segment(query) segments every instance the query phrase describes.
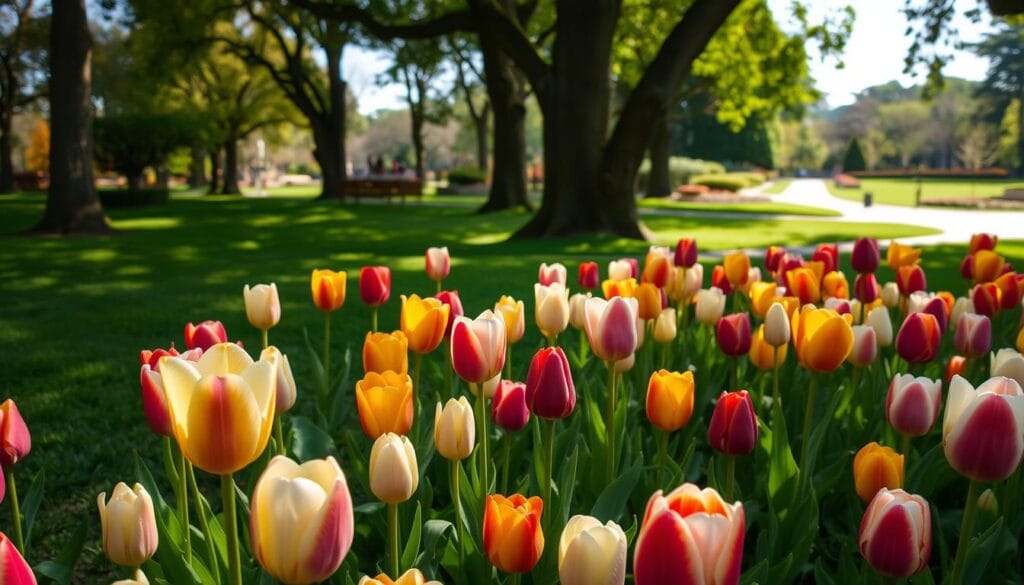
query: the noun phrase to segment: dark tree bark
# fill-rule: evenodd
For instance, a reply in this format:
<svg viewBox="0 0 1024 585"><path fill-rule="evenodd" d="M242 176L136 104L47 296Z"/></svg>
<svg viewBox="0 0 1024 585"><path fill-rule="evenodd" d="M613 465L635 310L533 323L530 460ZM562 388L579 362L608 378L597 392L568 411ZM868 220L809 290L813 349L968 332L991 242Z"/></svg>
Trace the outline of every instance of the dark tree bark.
<svg viewBox="0 0 1024 585"><path fill-rule="evenodd" d="M217 194L220 183L220 151L219 147L214 147L209 154L209 158L211 165L211 174L207 194Z"/></svg>
<svg viewBox="0 0 1024 585"><path fill-rule="evenodd" d="M406 88L406 100L410 110L411 126L411 139L413 147L415 172L417 179L425 181L425 149L423 135L423 130L426 120L426 80L421 77L415 66L407 65L402 68L402 75Z"/></svg>
<svg viewBox="0 0 1024 585"><path fill-rule="evenodd" d="M205 160L206 158L204 149L198 145L193 145L190 150L191 157L189 185L193 189L199 189L207 184L205 172Z"/></svg>
<svg viewBox="0 0 1024 585"><path fill-rule="evenodd" d="M476 138L476 152L477 168L485 171L488 169L489 157L489 150L488 146L489 136L489 120L491 116L491 105L489 101L481 108L480 119L474 121L474 126Z"/></svg>
<svg viewBox="0 0 1024 585"><path fill-rule="evenodd" d="M1017 141L1018 159L1018 176L1024 177L1024 87L1019 98L1018 123L1018 137Z"/></svg>
<svg viewBox="0 0 1024 585"><path fill-rule="evenodd" d="M231 137L223 143L224 159L224 170L221 188L221 193L227 195L237 195L241 193L238 182L238 163L237 138Z"/></svg>
<svg viewBox="0 0 1024 585"><path fill-rule="evenodd" d="M95 190L92 171L93 157L91 86L91 39L84 0L62 0L53 3L51 21L50 52L50 97L51 119L50 184L43 219L34 227L35 232L64 234L77 233L108 233L110 227Z"/></svg>
<svg viewBox="0 0 1024 585"><path fill-rule="evenodd" d="M657 123L649 149L650 169L646 191L646 197L660 198L668 196L674 188L671 184L669 168L670 156L670 145L669 120L666 116Z"/></svg>
<svg viewBox="0 0 1024 585"><path fill-rule="evenodd" d="M15 190L13 171L11 136L11 116L6 112L0 112L0 193L9 193Z"/></svg>
<svg viewBox="0 0 1024 585"><path fill-rule="evenodd" d="M320 198L341 198L346 176L346 116L345 99L347 84L343 81L341 73L341 61L344 44L341 40L323 46L327 57L327 63L329 87L328 96L329 106L320 113L320 132L314 132L316 147L314 154L321 168L323 180Z"/></svg>

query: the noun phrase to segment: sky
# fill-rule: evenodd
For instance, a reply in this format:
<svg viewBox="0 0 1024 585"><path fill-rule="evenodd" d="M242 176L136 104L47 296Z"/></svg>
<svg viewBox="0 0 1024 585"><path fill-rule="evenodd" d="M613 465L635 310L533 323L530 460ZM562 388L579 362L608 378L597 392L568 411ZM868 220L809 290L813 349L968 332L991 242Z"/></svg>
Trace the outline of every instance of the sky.
<svg viewBox="0 0 1024 585"><path fill-rule="evenodd" d="M915 77L903 73L903 59L911 42L904 34L908 24L902 13L903 0L809 0L813 18L850 4L858 14L842 60L843 68L837 68L837 60L812 57L810 67L818 89L822 91L830 108L851 103L856 93L865 88L895 79L906 85L923 82L923 70ZM360 112L366 114L382 109L405 108L404 87L398 84L377 85L376 80L388 67L387 54L356 47L348 47L343 59L343 71L358 102ZM974 80L981 80L986 72L987 62L964 50L954 52L954 57L945 68L945 75ZM986 16L981 23L973 23L960 14L953 23L962 41L971 42L978 41L986 31L991 30L990 19ZM790 0L768 0L784 29L795 26L791 21ZM957 4L972 5L972 0L966 0Z"/></svg>

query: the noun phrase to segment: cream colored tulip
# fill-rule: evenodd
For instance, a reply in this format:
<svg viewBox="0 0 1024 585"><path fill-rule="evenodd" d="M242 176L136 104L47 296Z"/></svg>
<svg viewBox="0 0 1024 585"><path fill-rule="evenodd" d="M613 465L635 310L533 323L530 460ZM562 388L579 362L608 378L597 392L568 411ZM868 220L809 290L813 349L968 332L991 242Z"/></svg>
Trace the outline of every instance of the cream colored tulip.
<svg viewBox="0 0 1024 585"><path fill-rule="evenodd" d="M262 331L266 331L273 327L279 322L281 311L277 288L275 282L268 285L259 283L251 288L246 284L243 289L243 293L247 317L252 326Z"/></svg>
<svg viewBox="0 0 1024 585"><path fill-rule="evenodd" d="M683 290L686 297L690 298L698 294L703 287L704 277L704 270L702 265L698 263L685 270Z"/></svg>
<svg viewBox="0 0 1024 585"><path fill-rule="evenodd" d="M538 283L534 284L535 292L535 317L537 325L543 335L549 338L557 335L566 329L569 321L569 291L560 283L554 282L546 287Z"/></svg>
<svg viewBox="0 0 1024 585"><path fill-rule="evenodd" d="M419 475L415 450L408 438L387 432L376 440L371 452L369 465L370 487L373 494L384 503L397 504L409 500L418 488Z"/></svg>
<svg viewBox="0 0 1024 585"><path fill-rule="evenodd" d="M586 305L587 299L591 298L591 293L576 293L571 296L569 301L570 309L570 315L569 320L571 325L578 330L585 330L586 322Z"/></svg>
<svg viewBox="0 0 1024 585"><path fill-rule="evenodd" d="M994 377L1001 376L1010 378L1016 381L1022 386L1024 386L1024 357L1018 352L1011 348L1005 348L991 354L990 363L990 376Z"/></svg>
<svg viewBox="0 0 1024 585"><path fill-rule="evenodd" d="M283 353L279 355L277 377L275 384L276 395L275 406L275 413L278 414L286 412L294 406L297 398L297 388L287 356ZM277 350L268 347L261 352L260 360L272 360L276 354Z"/></svg>
<svg viewBox="0 0 1024 585"><path fill-rule="evenodd" d="M98 495L97 501L101 522L103 548L108 558L113 562L122 566L137 567L149 559L156 552L158 545L158 534L153 503L151 497L141 484L137 483L130 489L124 482L118 482L108 502L105 492Z"/></svg>
<svg viewBox="0 0 1024 585"><path fill-rule="evenodd" d="M866 320L866 324L870 326L875 330L876 338L879 347L887 347L893 343L893 328L890 316L887 308L883 306L872 309L868 314Z"/></svg>
<svg viewBox="0 0 1024 585"><path fill-rule="evenodd" d="M778 347L786 345L789 341L791 336L791 326L790 319L786 312L785 308L781 303L774 302L769 308L766 314L764 326L765 326L764 337L766 342L773 347Z"/></svg>
<svg viewBox="0 0 1024 585"><path fill-rule="evenodd" d="M111 585L151 585L145 574L138 568L132 578L119 580L112 583Z"/></svg>
<svg viewBox="0 0 1024 585"><path fill-rule="evenodd" d="M609 263L608 270L608 279L614 281L626 280L633 277L632 266L627 260L614 260Z"/></svg>
<svg viewBox="0 0 1024 585"><path fill-rule="evenodd" d="M881 290L881 298L885 307L890 308L896 307L899 303L900 295L898 285L894 282L889 282L884 284Z"/></svg>
<svg viewBox="0 0 1024 585"><path fill-rule="evenodd" d="M726 298L720 288L712 287L709 289L703 289L697 293L696 310L696 317L703 325L714 326L724 313Z"/></svg>
<svg viewBox="0 0 1024 585"><path fill-rule="evenodd" d="M962 315L966 313L975 313L975 309L972 299L965 297L958 297L955 301L950 314L950 325L954 328L956 328Z"/></svg>
<svg viewBox="0 0 1024 585"><path fill-rule="evenodd" d="M475 421L472 408L464 395L457 400L449 399L442 408L441 402L437 404L435 414L434 440L438 453L448 460L462 460L469 456L473 449L475 442Z"/></svg>
<svg viewBox="0 0 1024 585"><path fill-rule="evenodd" d="M659 343L665 344L670 343L675 339L677 334L676 319L676 312L674 308L669 307L662 310L655 323L653 335L655 340Z"/></svg>
<svg viewBox="0 0 1024 585"><path fill-rule="evenodd" d="M558 564L561 585L622 585L625 580L627 556L627 542L626 535L618 524L610 521L602 525L600 521L590 516L577 515L572 517L566 525L560 537Z"/></svg>
<svg viewBox="0 0 1024 585"><path fill-rule="evenodd" d="M630 371L634 367L635 363L635 353L634 353L623 359L616 361L614 365L616 372L621 374Z"/></svg>

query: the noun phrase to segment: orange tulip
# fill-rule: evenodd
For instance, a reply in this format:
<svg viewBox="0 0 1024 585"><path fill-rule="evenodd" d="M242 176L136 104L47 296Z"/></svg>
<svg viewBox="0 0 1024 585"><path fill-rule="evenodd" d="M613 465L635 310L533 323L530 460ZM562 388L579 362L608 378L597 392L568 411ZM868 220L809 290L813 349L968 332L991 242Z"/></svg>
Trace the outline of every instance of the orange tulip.
<svg viewBox="0 0 1024 585"><path fill-rule="evenodd" d="M995 283L1000 292L999 296L1000 300L1000 304L1003 309L1012 309L1016 307L1021 303L1022 293L1017 274L1011 271L1003 274L996 278Z"/></svg>
<svg viewBox="0 0 1024 585"><path fill-rule="evenodd" d="M883 488L893 489L902 488L904 477L904 455L898 453L890 447L882 446L876 442L872 442L859 450L855 457L853 467L856 492L863 502L870 502L878 491Z"/></svg>
<svg viewBox="0 0 1024 585"><path fill-rule="evenodd" d="M802 306L800 299L795 296L776 297L773 301L782 304L787 314L790 318L798 313Z"/></svg>
<svg viewBox="0 0 1024 585"><path fill-rule="evenodd" d="M651 283L657 287L663 287L667 284L673 268L671 252L667 248L660 252L652 248L646 257L642 280Z"/></svg>
<svg viewBox="0 0 1024 585"><path fill-rule="evenodd" d="M830 298L849 299L849 285L844 274L838 271L833 271L828 273L823 277L822 284L822 295L826 298Z"/></svg>
<svg viewBox="0 0 1024 585"><path fill-rule="evenodd" d="M644 321L649 321L657 318L662 309L662 291L652 283L645 282L636 289L635 297L639 304L639 318Z"/></svg>
<svg viewBox="0 0 1024 585"><path fill-rule="evenodd" d="M347 273L343 271L335 271L324 269L314 269L311 278L311 288L313 304L321 311L332 312L342 307L346 298Z"/></svg>
<svg viewBox="0 0 1024 585"><path fill-rule="evenodd" d="M449 307L436 298L422 298L414 294L408 297L401 295L402 302L400 320L400 328L407 338L409 347L413 352L421 354L429 353L438 347L444 335L448 323Z"/></svg>
<svg viewBox="0 0 1024 585"><path fill-rule="evenodd" d="M753 336L749 353L749 358L752 364L760 370L765 371L774 369L775 365L775 348L765 340L765 325L763 324L758 327ZM778 363L783 364L787 355L787 345L781 345L779 350Z"/></svg>
<svg viewBox="0 0 1024 585"><path fill-rule="evenodd" d="M404 374L408 373L408 340L402 331L395 331L391 333L379 332L369 332L365 338L363 350L363 365L365 373L374 372L381 373L388 371Z"/></svg>
<svg viewBox="0 0 1024 585"><path fill-rule="evenodd" d="M487 496L483 525L483 546L490 563L505 573L525 573L531 571L539 560L544 548L544 537L541 527L541 519L544 502L538 497L527 498L517 493L508 498L496 494Z"/></svg>
<svg viewBox="0 0 1024 585"><path fill-rule="evenodd" d="M730 284L736 287L746 284L748 279L751 266L750 259L746 253L740 252L736 252L725 255L723 262L726 277Z"/></svg>
<svg viewBox="0 0 1024 585"><path fill-rule="evenodd" d="M895 271L900 267L913 265L919 262L921 254L921 250L892 241L889 246L887 252L887 263L891 269Z"/></svg>
<svg viewBox="0 0 1024 585"><path fill-rule="evenodd" d="M646 398L646 414L653 426L666 432L672 432L680 429L687 424L693 413L695 387L693 374L690 370L682 373L668 371L663 369L653 373L650 378Z"/></svg>
<svg viewBox="0 0 1024 585"><path fill-rule="evenodd" d="M637 282L635 278L628 278L620 280L605 280L602 284L602 290L606 299L610 300L612 298L618 296L620 297L631 298L635 296L637 287Z"/></svg>
<svg viewBox="0 0 1024 585"><path fill-rule="evenodd" d="M998 241L998 236L994 234L984 233L978 233L972 235L969 242L969 253L973 254L980 250L994 250Z"/></svg>
<svg viewBox="0 0 1024 585"><path fill-rule="evenodd" d="M771 305L776 299L778 286L773 282L753 282L750 287L749 295L751 302L751 308L755 315L763 319Z"/></svg>
<svg viewBox="0 0 1024 585"><path fill-rule="evenodd" d="M990 250L983 249L975 253L973 257L973 268L972 270L974 281L978 283L984 283L993 281L1002 274L1005 263L1005 259L998 254Z"/></svg>
<svg viewBox="0 0 1024 585"><path fill-rule="evenodd" d="M786 278L788 291L790 295L794 295L798 298L801 305L811 303L818 303L821 299L820 282L819 278L812 268L804 267L792 269L786 272Z"/></svg>
<svg viewBox="0 0 1024 585"><path fill-rule="evenodd" d="M423 574L417 569L414 568L409 570L396 580L391 579L388 575L382 573L373 578L366 576L362 577L357 585L441 585L440 581L427 581Z"/></svg>
<svg viewBox="0 0 1024 585"><path fill-rule="evenodd" d="M392 371L386 371L382 373L370 372L361 380L356 383L355 393L360 424L365 435L373 441L385 433L407 434L413 423L413 385L409 374L399 374Z"/></svg>
<svg viewBox="0 0 1024 585"><path fill-rule="evenodd" d="M792 339L800 364L807 368L819 372L832 372L843 363L852 349L854 340L851 324L852 318L849 314L843 315L828 309L818 309L811 307L804 307L792 320Z"/></svg>

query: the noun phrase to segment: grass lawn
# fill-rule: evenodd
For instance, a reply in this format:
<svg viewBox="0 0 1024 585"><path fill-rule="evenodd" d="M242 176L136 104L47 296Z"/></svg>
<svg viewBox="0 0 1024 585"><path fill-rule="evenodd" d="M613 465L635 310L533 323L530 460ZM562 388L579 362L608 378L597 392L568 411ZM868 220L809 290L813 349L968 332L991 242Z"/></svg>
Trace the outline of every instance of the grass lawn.
<svg viewBox="0 0 1024 585"><path fill-rule="evenodd" d="M504 241L528 217L519 211L478 216L463 208L435 206L355 205L288 197L259 199L177 196L160 208L110 211L117 235L98 238L49 238L5 237L0 255L0 277L4 283L0 317L0 344L9 350L0 375L0 389L16 400L33 433L33 453L16 469L24 491L35 472L46 469L47 490L34 536L33 562L52 557L82 519L89 522L89 541L75 582L110 582L112 568L101 556L95 494L112 488L116 480L133 481L132 456L138 452L158 474L159 440L148 429L141 411L138 351L181 342L185 322L222 319L232 340L241 339L248 348L259 348L259 335L246 323L241 291L244 283L278 282L284 316L269 338L291 357L301 396L312 380L302 331L317 339L322 317L309 303L309 273L315 267L349 269L349 300L335 318L335 356L352 349L355 363L370 314L358 298L358 267L369 264L388 264L393 272L393 296L380 315L382 328L398 327L399 293L432 294L434 285L423 276L423 250L430 245L448 245L452 252L452 274L445 287L459 289L467 313L475 315L506 293L526 300L528 315L532 315L532 284L541 261L564 261L574 276L577 262L589 259L603 261L624 255L643 256L644 243L608 237ZM868 234L882 239L928 233L920 229L888 224L852 224L802 220L751 220L652 216L646 220L662 244L671 245L681 236L696 237L704 250L845 240ZM0 233L15 233L30 227L43 211L41 195L0 196ZM961 289L956 270L965 246L949 246L925 255L928 270L944 269L929 278L933 286ZM1024 244L999 243L1022 266ZM525 375L527 350L519 349L514 363L518 375ZM522 348L535 347L540 338L531 324ZM0 507L0 524L10 526L7 505ZM300 397L299 413L309 405Z"/></svg>
<svg viewBox="0 0 1024 585"><path fill-rule="evenodd" d="M789 187L792 182L792 179L777 179L768 186L760 191L765 194L781 194Z"/></svg>
<svg viewBox="0 0 1024 585"><path fill-rule="evenodd" d="M1008 188L1024 188L1024 180L1016 179L981 179L927 178L922 181L922 199L935 198L985 198L999 196ZM861 180L861 187L857 189L845 189L836 187L832 181L826 181L827 188L835 196L861 202L865 191L873 193L875 203L908 206L914 206L918 182L913 178L869 178Z"/></svg>
<svg viewBox="0 0 1024 585"><path fill-rule="evenodd" d="M807 216L812 217L837 217L842 214L828 209L787 203L767 202L735 203L714 203L680 202L663 199L642 199L638 201L639 208L716 212L780 215Z"/></svg>

